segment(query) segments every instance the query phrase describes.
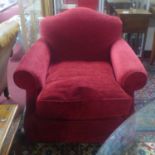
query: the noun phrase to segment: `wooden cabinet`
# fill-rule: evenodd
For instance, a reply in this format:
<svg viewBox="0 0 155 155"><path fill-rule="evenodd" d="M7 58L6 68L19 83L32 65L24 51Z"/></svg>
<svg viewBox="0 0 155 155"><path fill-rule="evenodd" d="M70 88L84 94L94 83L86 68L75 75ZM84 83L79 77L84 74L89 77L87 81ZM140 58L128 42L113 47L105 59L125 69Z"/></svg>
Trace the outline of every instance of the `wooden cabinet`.
<svg viewBox="0 0 155 155"><path fill-rule="evenodd" d="M149 22L149 18L151 15L151 13L149 11L141 9L115 9L116 16L117 14L121 19L123 23L123 32L132 33L145 33L147 30Z"/></svg>
<svg viewBox="0 0 155 155"><path fill-rule="evenodd" d="M127 40L133 48L136 53L138 56L142 56L146 40L146 37L149 23L149 19L151 15L152 14L148 11L143 9L115 9L114 11L117 16L119 16L122 21L123 25L123 32L128 34L126 38ZM133 35L133 33L135 38L133 42L131 39L131 35Z"/></svg>
<svg viewBox="0 0 155 155"><path fill-rule="evenodd" d="M132 5L131 0L105 0L106 12L109 14L114 14L116 8L117 10L118 8L121 9L129 9Z"/></svg>

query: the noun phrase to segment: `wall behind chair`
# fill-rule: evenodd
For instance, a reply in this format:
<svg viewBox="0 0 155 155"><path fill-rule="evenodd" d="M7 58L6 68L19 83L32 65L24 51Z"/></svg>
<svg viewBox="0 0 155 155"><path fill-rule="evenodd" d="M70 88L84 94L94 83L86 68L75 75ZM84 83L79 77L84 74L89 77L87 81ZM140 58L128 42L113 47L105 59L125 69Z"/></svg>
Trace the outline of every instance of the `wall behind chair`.
<svg viewBox="0 0 155 155"><path fill-rule="evenodd" d="M155 19L151 18L150 20L149 27L147 32L147 36L146 40L145 49L147 51L151 51L152 50L153 38L155 30Z"/></svg>
<svg viewBox="0 0 155 155"><path fill-rule="evenodd" d="M149 28L148 29L146 42L145 49L147 51L151 51L152 50L153 38L155 30L155 18L154 17L150 19ZM155 0L150 0L150 6L153 5L155 6Z"/></svg>

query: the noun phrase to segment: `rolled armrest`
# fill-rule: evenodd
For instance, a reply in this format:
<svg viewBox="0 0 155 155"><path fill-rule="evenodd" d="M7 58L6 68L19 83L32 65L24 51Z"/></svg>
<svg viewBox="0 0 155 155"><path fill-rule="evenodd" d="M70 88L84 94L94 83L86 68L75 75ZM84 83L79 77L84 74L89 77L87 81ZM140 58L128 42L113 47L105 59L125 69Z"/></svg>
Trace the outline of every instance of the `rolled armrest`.
<svg viewBox="0 0 155 155"><path fill-rule="evenodd" d="M111 60L114 72L116 79L118 82L127 92L132 93L134 93L132 92L141 88L146 84L147 78L147 73L143 65L139 59L131 48L125 40L121 39L114 43L111 49Z"/></svg>
<svg viewBox="0 0 155 155"><path fill-rule="evenodd" d="M50 63L50 51L48 47L44 41L42 40L38 40L28 51L22 59L14 74L14 80L17 85L21 88L25 89L29 91L36 89L38 89L37 90L42 88L45 82L46 77L48 68Z"/></svg>

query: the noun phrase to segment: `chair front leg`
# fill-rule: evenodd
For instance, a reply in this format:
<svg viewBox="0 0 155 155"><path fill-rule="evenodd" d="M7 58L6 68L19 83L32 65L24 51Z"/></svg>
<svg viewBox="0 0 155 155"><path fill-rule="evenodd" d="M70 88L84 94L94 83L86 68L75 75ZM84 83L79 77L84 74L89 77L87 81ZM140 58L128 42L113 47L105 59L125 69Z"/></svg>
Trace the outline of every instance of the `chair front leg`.
<svg viewBox="0 0 155 155"><path fill-rule="evenodd" d="M4 90L4 96L8 99L10 99L8 88L7 86Z"/></svg>

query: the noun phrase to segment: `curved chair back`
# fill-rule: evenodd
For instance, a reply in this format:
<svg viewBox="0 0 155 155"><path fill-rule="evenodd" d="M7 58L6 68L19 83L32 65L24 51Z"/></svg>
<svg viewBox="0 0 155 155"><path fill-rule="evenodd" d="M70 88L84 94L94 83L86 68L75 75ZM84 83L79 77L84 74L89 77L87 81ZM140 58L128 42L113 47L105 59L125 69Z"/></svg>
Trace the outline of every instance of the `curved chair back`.
<svg viewBox="0 0 155 155"><path fill-rule="evenodd" d="M52 50L52 57L55 61L66 60L103 60L108 59L111 46L115 41L121 37L122 27L122 23L118 17L111 16L104 14L99 13L91 9L87 8L78 7L73 9L68 10L55 16L50 16L43 19L41 23L41 37L48 43Z"/></svg>

